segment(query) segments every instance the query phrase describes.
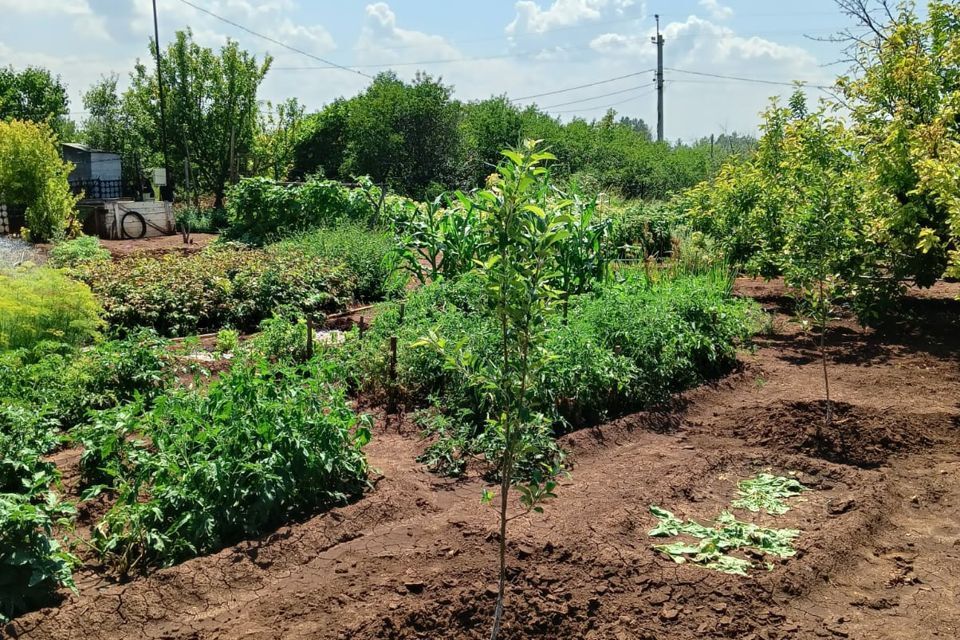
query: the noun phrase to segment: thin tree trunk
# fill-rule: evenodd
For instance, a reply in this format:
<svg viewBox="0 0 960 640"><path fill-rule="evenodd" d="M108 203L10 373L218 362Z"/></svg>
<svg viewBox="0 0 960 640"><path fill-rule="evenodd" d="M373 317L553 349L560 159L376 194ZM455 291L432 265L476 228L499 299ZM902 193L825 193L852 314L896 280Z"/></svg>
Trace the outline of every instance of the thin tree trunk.
<svg viewBox="0 0 960 640"><path fill-rule="evenodd" d="M510 485L509 478L509 471L503 468L501 482L500 526L499 537L499 570L498 593L491 636L491 640L496 640L499 633L504 607L504 601L506 577L506 544L507 522L508 494Z"/></svg>
<svg viewBox="0 0 960 640"><path fill-rule="evenodd" d="M829 431L832 423L832 405L830 395L825 337L827 329L827 312L824 306L825 304L822 277L819 283L821 313L820 342L820 350L822 363L826 402L826 410L824 424L824 429Z"/></svg>

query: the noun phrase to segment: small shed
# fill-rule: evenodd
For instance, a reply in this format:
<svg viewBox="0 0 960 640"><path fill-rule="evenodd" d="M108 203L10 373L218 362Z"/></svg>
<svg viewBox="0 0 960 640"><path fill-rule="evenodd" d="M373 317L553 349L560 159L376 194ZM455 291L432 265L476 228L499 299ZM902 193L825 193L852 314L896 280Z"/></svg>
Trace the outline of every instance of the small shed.
<svg viewBox="0 0 960 640"><path fill-rule="evenodd" d="M121 158L119 154L107 151L95 149L81 143L61 143L61 154L65 160L74 164L74 168L68 176L68 180L75 191L83 190L86 198L96 199L119 198L122 194L122 171Z"/></svg>

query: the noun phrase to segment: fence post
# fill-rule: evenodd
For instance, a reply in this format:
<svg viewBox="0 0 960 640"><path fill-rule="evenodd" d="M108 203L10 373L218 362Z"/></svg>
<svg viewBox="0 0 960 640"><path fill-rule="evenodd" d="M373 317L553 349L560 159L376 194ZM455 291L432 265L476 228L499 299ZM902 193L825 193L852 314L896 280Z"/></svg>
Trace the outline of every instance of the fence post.
<svg viewBox="0 0 960 640"><path fill-rule="evenodd" d="M360 316L359 325L359 338L362 340L364 336L365 330L365 319L363 315Z"/></svg>
<svg viewBox="0 0 960 640"><path fill-rule="evenodd" d="M314 352L314 330L312 318L307 315L306 324L307 332L306 355L306 359L308 360L312 359Z"/></svg>
<svg viewBox="0 0 960 640"><path fill-rule="evenodd" d="M395 414L397 409L396 402L396 377L397 355L397 336L390 336L390 347L389 372L388 376L389 382L388 413Z"/></svg>

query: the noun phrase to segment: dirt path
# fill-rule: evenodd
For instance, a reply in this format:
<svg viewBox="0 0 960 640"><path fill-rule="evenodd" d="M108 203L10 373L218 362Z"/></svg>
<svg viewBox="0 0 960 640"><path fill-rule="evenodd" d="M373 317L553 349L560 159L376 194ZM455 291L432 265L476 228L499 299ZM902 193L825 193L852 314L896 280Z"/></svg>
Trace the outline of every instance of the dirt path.
<svg viewBox="0 0 960 640"><path fill-rule="evenodd" d="M781 313L777 334L760 338L755 354L744 354L744 369L717 383L685 394L670 412L631 415L564 438L575 466L544 515L517 520L511 527L511 578L504 638L818 638L960 638L960 375L957 286L942 287L910 303L924 334L904 325L886 335L861 332L849 324L838 326L832 340L832 384L838 404L838 430L819 442L810 437L822 414L820 367L811 345ZM281 529L269 536L120 585L89 574L80 577L80 596L71 596L60 606L22 617L6 630L15 637L72 639L167 638L485 638L492 609L496 541L492 512L479 504L481 480L449 481L432 476L413 461L420 447L414 436L382 424L368 453L382 475L369 495L357 503ZM812 488L785 517L756 517L758 522L801 529L797 556L746 579L669 562L651 549L649 504L658 504L682 516L707 521L729 505L737 480L766 468L775 472L795 471ZM739 289L779 313L786 307L776 286L743 281Z"/></svg>

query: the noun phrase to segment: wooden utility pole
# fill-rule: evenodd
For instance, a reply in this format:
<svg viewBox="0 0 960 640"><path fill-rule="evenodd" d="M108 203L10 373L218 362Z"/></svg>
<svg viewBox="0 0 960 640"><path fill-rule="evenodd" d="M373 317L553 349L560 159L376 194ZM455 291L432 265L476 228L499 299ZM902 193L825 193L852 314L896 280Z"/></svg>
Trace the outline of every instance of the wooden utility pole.
<svg viewBox="0 0 960 640"><path fill-rule="evenodd" d="M657 47L657 70L656 75L657 101L657 142L664 142L664 86L663 63L663 53L664 37L660 34L659 23L659 15L655 13L656 27L656 37L650 39Z"/></svg>
<svg viewBox="0 0 960 640"><path fill-rule="evenodd" d="M161 142L164 161L164 170L166 174L166 188L172 202L173 186L173 179L169 167L169 163L167 143L165 111L165 95L161 64L161 57L159 39L157 11L156 0L152 0L153 12L153 17L155 37L155 53L159 99L159 107Z"/></svg>

